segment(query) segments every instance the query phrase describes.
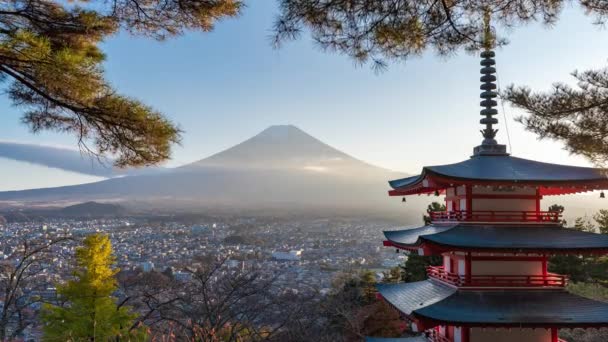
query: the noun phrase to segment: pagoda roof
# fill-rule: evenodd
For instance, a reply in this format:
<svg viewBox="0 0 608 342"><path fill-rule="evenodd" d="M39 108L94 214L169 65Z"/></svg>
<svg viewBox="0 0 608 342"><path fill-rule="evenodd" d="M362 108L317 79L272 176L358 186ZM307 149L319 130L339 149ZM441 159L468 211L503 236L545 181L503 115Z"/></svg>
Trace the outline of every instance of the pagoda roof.
<svg viewBox="0 0 608 342"><path fill-rule="evenodd" d="M446 323L465 326L495 326L558 327L608 327L608 303L600 302L575 295L563 290L467 290L445 289L444 285L432 280L412 283L386 284L377 285L378 290L382 297L398 310L404 314L427 322L431 321L435 325L442 325Z"/></svg>
<svg viewBox="0 0 608 342"><path fill-rule="evenodd" d="M513 251L518 252L573 253L608 252L608 235L585 232L553 225L540 225L532 226L453 224L451 225L430 225L418 228L383 232L390 246L407 249L412 249L424 247L435 248L439 250L464 251Z"/></svg>
<svg viewBox="0 0 608 342"><path fill-rule="evenodd" d="M433 280L415 282L392 284L377 284L376 287L383 298L401 312L407 315L411 315L414 311L439 302L454 294L457 290L453 287Z"/></svg>
<svg viewBox="0 0 608 342"><path fill-rule="evenodd" d="M573 193L608 188L608 179L604 169L553 164L518 158L506 154L504 155L474 155L470 159L454 164L424 167L420 175L389 181L389 185L394 189L389 194L396 196L424 193L444 189L451 186L464 184L481 185L538 186L542 195Z"/></svg>

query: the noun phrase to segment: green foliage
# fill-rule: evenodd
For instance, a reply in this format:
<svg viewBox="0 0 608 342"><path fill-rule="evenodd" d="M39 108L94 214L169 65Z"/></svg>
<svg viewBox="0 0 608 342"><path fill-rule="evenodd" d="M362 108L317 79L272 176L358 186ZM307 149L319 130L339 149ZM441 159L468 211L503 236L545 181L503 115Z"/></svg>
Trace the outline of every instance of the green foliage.
<svg viewBox="0 0 608 342"><path fill-rule="evenodd" d="M359 276L359 285L362 289L364 302L366 304L370 304L376 300L376 287L375 289L376 279L374 273L368 270L362 272Z"/></svg>
<svg viewBox="0 0 608 342"><path fill-rule="evenodd" d="M586 232L590 232L595 233L596 229L592 222L589 219L581 217L575 218L575 222L573 228L580 231Z"/></svg>
<svg viewBox="0 0 608 342"><path fill-rule="evenodd" d="M366 305L375 301L375 295L376 291L375 288L376 280L373 272L366 270L358 272L342 274L333 280L332 289L333 296L338 296L344 299L348 302L358 305Z"/></svg>
<svg viewBox="0 0 608 342"><path fill-rule="evenodd" d="M427 213L435 212L439 212L446 211L446 207L445 204L442 204L437 202L433 202L427 206ZM423 215L423 221L425 225L427 225L431 224L431 217L428 215Z"/></svg>
<svg viewBox="0 0 608 342"><path fill-rule="evenodd" d="M570 281L575 283L584 282L595 282L608 284L608 257L603 256L601 257L591 255L558 255L551 258L548 267L550 272L561 274L569 275ZM595 225L587 218L577 217L572 228L581 231L593 233L597 232ZM594 215L594 219L600 227L600 230L603 234L607 229L601 230L602 225L608 225L608 210L600 210L600 212ZM565 207L559 205L553 205L548 209L563 212Z"/></svg>
<svg viewBox="0 0 608 342"><path fill-rule="evenodd" d="M59 298L66 303L61 306L46 305L43 309L41 316L44 323L44 341L81 341L85 340L96 341L108 341L113 339L122 338L129 340L144 340L145 332L139 328L131 330L133 326L136 315L130 313L129 308L124 306L117 306L116 299L111 295L118 289L115 277L118 271L114 266L115 262L110 241L106 235L92 234L85 239L82 246L76 250L76 269L74 273L74 279L57 288Z"/></svg>
<svg viewBox="0 0 608 342"><path fill-rule="evenodd" d="M608 210L604 209L600 209L598 213L594 215L594 219L598 225L599 230L601 234L608 234Z"/></svg>
<svg viewBox="0 0 608 342"><path fill-rule="evenodd" d="M548 211L555 212L560 212L560 213L564 211L565 210L564 206L558 204L554 204L550 206L549 205Z"/></svg>
<svg viewBox="0 0 608 342"><path fill-rule="evenodd" d="M393 267L388 271L384 272L384 276L383 281L385 283L397 283L401 281L403 277L403 268L401 267Z"/></svg>
<svg viewBox="0 0 608 342"><path fill-rule="evenodd" d="M608 162L608 142L605 138L605 128L608 123L608 112L605 104L608 99L608 69L573 72L578 88L574 88L568 85L559 83L554 85L552 91L544 93L536 93L526 87L510 87L503 93L503 97L517 108L523 109L530 114L517 119L530 131L537 134L541 138L546 138L561 141L569 152L581 155L598 164L603 165Z"/></svg>
<svg viewBox="0 0 608 342"><path fill-rule="evenodd" d="M564 206L556 204L552 204L554 205L549 206L548 211L552 212L563 213L564 209L565 209ZM562 226L566 226L567 225L567 221L563 219L559 221Z"/></svg>
<svg viewBox="0 0 608 342"><path fill-rule="evenodd" d="M588 274L584 266L586 265L586 258L576 255L558 255L550 258L548 268L549 271L554 273L567 275L570 277L570 281L577 282L586 281L588 278Z"/></svg>
<svg viewBox="0 0 608 342"><path fill-rule="evenodd" d="M423 280L427 279L426 267L431 266L437 266L442 265L442 256L421 256L415 253L410 253L406 262L402 267L402 280L406 282L414 282Z"/></svg>
<svg viewBox="0 0 608 342"><path fill-rule="evenodd" d="M599 301L608 302L608 288L604 286L598 284L590 283L584 283L572 283L568 285L567 290L572 293L585 297Z"/></svg>
<svg viewBox="0 0 608 342"><path fill-rule="evenodd" d="M302 31L309 32L322 49L347 55L359 63L369 63L377 69L384 69L390 61L403 61L431 50L447 57L463 49L472 52L495 45L500 46L507 43L502 33L535 20L551 25L557 21L564 7L571 2L564 0L539 0L517 1L491 0L407 0L395 1L359 0L340 1L328 0L280 0L280 14L275 23L275 43L279 45L286 40L297 38ZM605 139L608 120L608 68L572 73L576 79L577 87L561 83L555 84L553 90L547 93L535 93L526 87L508 87L501 97L516 107L523 109L529 114L518 119L526 128L541 137L561 141L570 152L582 155L599 164L608 164L608 139ZM595 24L605 24L608 14L608 2L601 0L575 0ZM492 44L486 44L489 30L493 32ZM487 23L502 30L496 32L487 29Z"/></svg>
<svg viewBox="0 0 608 342"><path fill-rule="evenodd" d="M461 49L472 51L484 47L486 29L485 20L487 13L491 13L491 24L495 27L517 27L531 21L539 20L548 24L555 23L567 0L535 0L525 1L479 0L450 1L446 0L404 0L395 2L389 1L365 0L336 1L332 0L280 0L280 14L275 23L275 42L279 44L286 40L297 38L302 31L310 32L316 42L324 49L346 54L360 63L371 62L382 68L389 61L402 61L421 54L426 50L433 50L442 55L450 55ZM587 14L595 16L598 21L603 21L608 13L608 5L603 1L577 1L585 10ZM499 31L495 44L500 45L507 43L501 38Z"/></svg>
<svg viewBox="0 0 608 342"><path fill-rule="evenodd" d="M86 1L79 2L75 5L65 1L17 0L0 3L0 81L7 82L7 92L13 103L26 109L22 121L30 126L32 131L53 130L76 135L80 147L96 155L112 154L117 156L116 165L121 167L154 164L169 158L172 144L180 141L180 130L160 113L139 101L117 93L105 79L102 66L105 56L98 46L102 41L122 29L159 39L180 34L186 29L210 30L216 20L238 14L242 4L237 0L215 0L211 1L179 0L160 1L156 0L114 1L94 4Z"/></svg>

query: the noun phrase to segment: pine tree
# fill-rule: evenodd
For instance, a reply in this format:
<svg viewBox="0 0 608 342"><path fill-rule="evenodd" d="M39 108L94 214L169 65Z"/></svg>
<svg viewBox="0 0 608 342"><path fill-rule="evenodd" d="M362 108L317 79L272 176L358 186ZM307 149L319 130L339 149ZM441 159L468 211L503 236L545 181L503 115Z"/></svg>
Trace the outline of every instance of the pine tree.
<svg viewBox="0 0 608 342"><path fill-rule="evenodd" d="M564 206L558 204L554 204L548 207L548 211L553 212L559 213L561 215L564 211L565 210ZM559 220L559 222L562 226L566 226L567 225L567 221L564 219Z"/></svg>
<svg viewBox="0 0 608 342"><path fill-rule="evenodd" d="M596 229L592 222L588 220L590 219L579 217L575 219L575 222L573 228L580 231L587 232L592 232L592 233L596 232Z"/></svg>
<svg viewBox="0 0 608 342"><path fill-rule="evenodd" d="M57 292L61 301L66 303L62 306L47 305L43 308L42 317L44 324L44 341L106 341L122 339L130 341L144 339L144 333L142 329L135 329L131 332L136 315L130 313L129 308L124 306L119 307L113 294L117 288L117 283L115 277L118 271L114 266L115 261L110 240L107 235L94 234L87 237L76 252L76 264L77 268L74 274L74 279L58 287Z"/></svg>
<svg viewBox="0 0 608 342"><path fill-rule="evenodd" d="M433 202L427 206L427 212L429 215L423 215L423 221L425 225L430 225L432 222L430 215L430 213L433 212L441 212L446 211L446 207L445 204L442 204L438 202Z"/></svg>
<svg viewBox="0 0 608 342"><path fill-rule="evenodd" d="M181 34L186 30L210 31L217 20L237 15L242 4L237 0L176 0L84 1L34 0L0 1L0 80L6 87L3 93L7 94L14 104L26 109L22 120L34 131L52 130L74 134L81 148L97 155L110 154L117 156L115 163L119 166L138 166L158 163L169 158L172 144L180 141L180 129L159 112L135 99L120 94L105 80L102 66L105 56L99 47L103 40L120 31L161 39Z"/></svg>
<svg viewBox="0 0 608 342"><path fill-rule="evenodd" d="M535 0L517 1L495 0L402 0L394 1L360 0L341 1L329 0L280 0L281 13L275 22L275 44L279 45L286 40L297 38L301 32L309 32L322 49L347 55L359 63L370 63L374 68L383 69L392 61L399 62L432 50L443 56L449 56L462 50L473 52L484 48L485 17L490 13L491 25L499 29L495 33L495 45L501 46L509 42L504 38L510 30L530 22L540 21L550 26L556 22L568 4L576 2L598 27L604 25L608 17L608 1L602 0ZM518 119L529 130L541 137L561 141L569 152L582 155L599 164L608 164L608 140L605 135L608 124L608 68L580 72L573 72L577 87L561 83L555 84L552 91L545 93L535 93L526 87L509 87L501 96L515 106L524 109L529 115Z"/></svg>
<svg viewBox="0 0 608 342"><path fill-rule="evenodd" d="M599 230L601 234L608 234L608 210L604 209L600 209L599 212L594 215L594 219L598 225Z"/></svg>

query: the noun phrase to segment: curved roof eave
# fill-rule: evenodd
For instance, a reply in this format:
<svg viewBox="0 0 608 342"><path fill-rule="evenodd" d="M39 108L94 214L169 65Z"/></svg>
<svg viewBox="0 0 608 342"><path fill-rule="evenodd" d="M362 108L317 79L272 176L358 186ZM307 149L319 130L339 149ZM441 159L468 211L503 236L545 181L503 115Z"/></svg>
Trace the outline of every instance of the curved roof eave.
<svg viewBox="0 0 608 342"><path fill-rule="evenodd" d="M593 300L575 295L563 290L486 290L482 291L458 291L442 300L413 311L413 316L441 323L447 323L466 326L505 326L538 327L556 326L565 327L608 327L608 303Z"/></svg>
<svg viewBox="0 0 608 342"><path fill-rule="evenodd" d="M422 242L421 237L435 234L443 232L453 228L457 225L451 224L449 225L428 225L416 228L412 228L400 230L383 231L384 236L391 242L400 246L407 247L415 247L419 246Z"/></svg>
<svg viewBox="0 0 608 342"><path fill-rule="evenodd" d="M430 225L417 228L393 231L385 231L384 234L391 245L400 248L411 249L428 245L444 249L467 251L500 251L564 253L583 253L608 252L608 236L604 235L553 226L537 226L533 227L521 226L492 226L457 224L450 225Z"/></svg>
<svg viewBox="0 0 608 342"><path fill-rule="evenodd" d="M453 287L434 280L425 280L421 281L408 283L384 284L377 284L376 288L384 300L401 312L406 315L410 315L416 310L439 302L455 293L457 290Z"/></svg>
<svg viewBox="0 0 608 342"><path fill-rule="evenodd" d="M390 187L396 190L405 187L411 186L418 183L422 182L423 178L424 178L422 172L420 175L412 176L404 178L388 181Z"/></svg>
<svg viewBox="0 0 608 342"><path fill-rule="evenodd" d="M511 156L477 156L458 163L424 167L420 175L389 181L389 185L396 191L405 191L420 183L428 176L432 176L452 181L489 183L496 182L504 182L522 184L554 185L563 184L575 184L601 182L603 186L608 187L608 178L604 169L545 163Z"/></svg>

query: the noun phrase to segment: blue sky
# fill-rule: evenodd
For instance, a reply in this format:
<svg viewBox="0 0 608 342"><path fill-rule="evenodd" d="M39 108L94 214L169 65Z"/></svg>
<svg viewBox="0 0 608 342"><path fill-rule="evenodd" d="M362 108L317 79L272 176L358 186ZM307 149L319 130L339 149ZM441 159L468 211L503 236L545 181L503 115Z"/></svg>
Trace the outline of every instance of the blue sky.
<svg viewBox="0 0 608 342"><path fill-rule="evenodd" d="M358 67L346 56L321 52L305 34L299 41L289 43L279 50L273 49L268 38L276 12L274 1L249 1L241 17L219 23L213 33L189 33L179 38L161 42L121 34L105 42L103 47L108 56L106 64L107 77L121 92L140 99L165 113L185 130L182 146L176 147L170 167L200 159L240 142L273 124L293 124L331 145L358 158L383 167L411 173L417 172L422 166L459 161L469 156L473 147L481 141L479 133L479 58L462 53L450 58L440 58L430 53L390 67L386 72L377 75L367 66ZM607 61L608 32L592 25L592 21L577 8L568 8L560 22L552 30L533 24L509 33L510 44L497 52L497 64L500 83L504 86L512 83L530 86L535 89L548 89L553 81L573 82L569 72L605 66ZM3 176L0 180L0 190L67 184L95 180L91 178L0 159ZM584 159L567 155L558 143L539 141L511 119L520 113L508 107L506 111L514 155L552 162L587 165ZM75 146L74 137L51 133L32 135L20 121L21 109L12 107L5 97L0 97L0 140L69 146ZM501 113L498 140L506 144L505 123Z"/></svg>

